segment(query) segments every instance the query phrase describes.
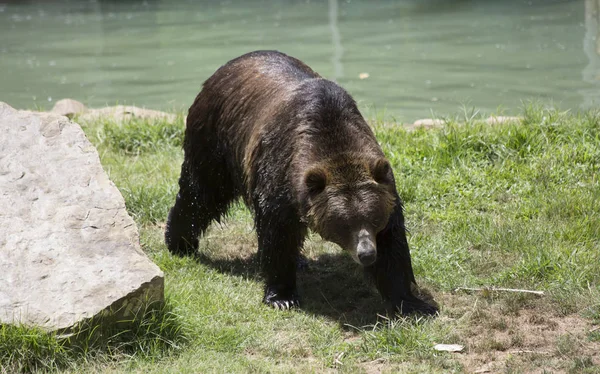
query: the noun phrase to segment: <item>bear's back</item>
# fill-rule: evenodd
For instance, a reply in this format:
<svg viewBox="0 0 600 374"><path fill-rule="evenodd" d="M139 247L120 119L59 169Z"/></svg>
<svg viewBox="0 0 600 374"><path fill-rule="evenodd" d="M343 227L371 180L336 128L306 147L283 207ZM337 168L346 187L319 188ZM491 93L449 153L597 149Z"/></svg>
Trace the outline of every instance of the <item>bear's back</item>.
<svg viewBox="0 0 600 374"><path fill-rule="evenodd" d="M221 67L203 84L203 88L190 108L188 116L192 120L187 123L188 130L202 131L207 130L222 134L222 139L234 139L238 145L246 144L249 139L250 133L254 132L267 121L276 117L280 112L285 111L285 105L294 95L299 86L308 80L321 79L319 75L299 60L276 51L256 51L241 56L230 61ZM210 113L210 118L202 114Z"/></svg>
<svg viewBox="0 0 600 374"><path fill-rule="evenodd" d="M315 71L299 60L276 51L256 51L241 56L228 62L217 70L204 84L204 90L208 90L217 95L221 95L225 98L232 96L236 101L247 97L256 100L276 94L282 95L294 89L303 81L320 77Z"/></svg>

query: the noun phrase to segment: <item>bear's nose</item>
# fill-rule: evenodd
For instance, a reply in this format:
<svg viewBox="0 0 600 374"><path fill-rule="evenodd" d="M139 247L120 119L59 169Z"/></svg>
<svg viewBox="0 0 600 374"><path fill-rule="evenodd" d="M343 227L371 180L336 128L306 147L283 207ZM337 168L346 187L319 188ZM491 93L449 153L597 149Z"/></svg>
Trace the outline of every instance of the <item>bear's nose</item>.
<svg viewBox="0 0 600 374"><path fill-rule="evenodd" d="M370 239L367 238L359 240L357 251L357 256L360 262L364 266L368 266L372 264L376 261L377 254L376 253L376 248L373 242Z"/></svg>

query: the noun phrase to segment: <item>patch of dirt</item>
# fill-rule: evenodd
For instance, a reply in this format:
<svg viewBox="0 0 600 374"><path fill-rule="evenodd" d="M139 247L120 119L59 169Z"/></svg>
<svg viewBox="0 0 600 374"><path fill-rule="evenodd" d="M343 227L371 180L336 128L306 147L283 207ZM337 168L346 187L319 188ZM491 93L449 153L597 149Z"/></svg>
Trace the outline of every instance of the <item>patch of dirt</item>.
<svg viewBox="0 0 600 374"><path fill-rule="evenodd" d="M565 316L553 313L547 302L528 299L516 307L510 298L504 299L490 300L475 296L448 295L442 295L441 303L449 313L457 317L457 334L466 350L453 356L462 363L466 373L531 372L543 372L547 370L554 373L589 372L600 372L600 342L589 341L588 335L594 327L590 321L576 314Z"/></svg>
<svg viewBox="0 0 600 374"><path fill-rule="evenodd" d="M387 370L391 368L387 367L386 362L384 359L377 359L372 361L362 363L358 366L362 368L366 374L377 374L381 373L385 370Z"/></svg>

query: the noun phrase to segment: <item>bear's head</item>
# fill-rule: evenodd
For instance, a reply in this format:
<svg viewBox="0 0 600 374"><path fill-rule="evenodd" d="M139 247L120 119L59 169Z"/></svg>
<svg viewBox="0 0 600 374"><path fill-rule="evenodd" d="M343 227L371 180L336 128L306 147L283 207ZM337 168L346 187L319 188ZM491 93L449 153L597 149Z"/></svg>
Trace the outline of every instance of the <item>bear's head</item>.
<svg viewBox="0 0 600 374"><path fill-rule="evenodd" d="M372 265L377 257L376 235L385 228L395 205L394 176L389 162L384 157L368 157L364 155L351 154L337 157L313 165L305 171L303 181L306 193L305 206L308 226L327 240L337 244L349 253L356 262L364 266Z"/></svg>

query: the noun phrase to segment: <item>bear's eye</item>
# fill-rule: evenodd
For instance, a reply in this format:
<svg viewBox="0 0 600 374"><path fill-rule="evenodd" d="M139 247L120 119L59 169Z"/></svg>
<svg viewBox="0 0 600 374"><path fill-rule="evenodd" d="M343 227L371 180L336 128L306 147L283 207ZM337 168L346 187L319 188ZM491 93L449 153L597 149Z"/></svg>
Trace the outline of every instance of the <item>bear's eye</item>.
<svg viewBox="0 0 600 374"><path fill-rule="evenodd" d="M373 219L371 223L374 228L378 231L382 230L385 226L387 223L386 221L385 223L383 218L378 216Z"/></svg>

